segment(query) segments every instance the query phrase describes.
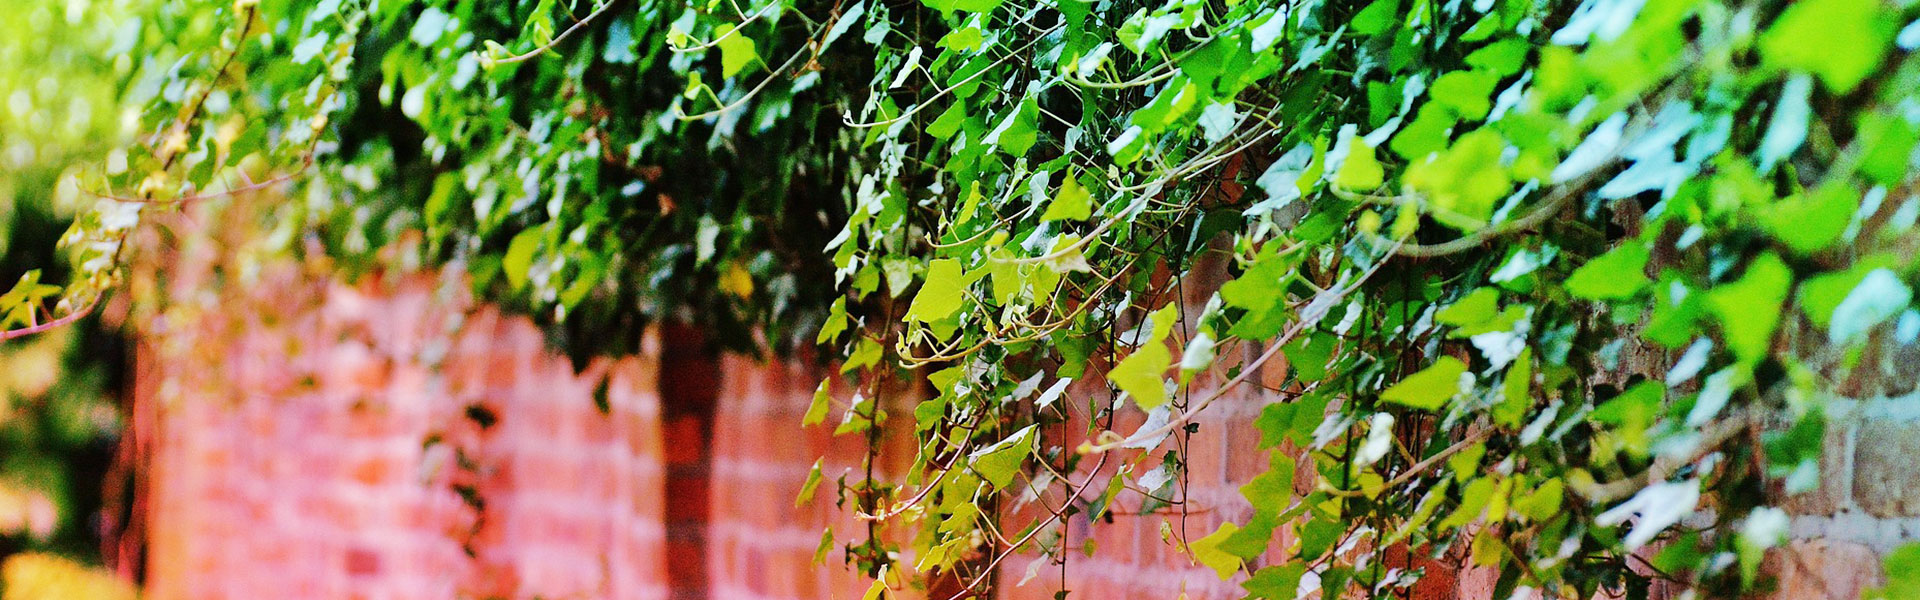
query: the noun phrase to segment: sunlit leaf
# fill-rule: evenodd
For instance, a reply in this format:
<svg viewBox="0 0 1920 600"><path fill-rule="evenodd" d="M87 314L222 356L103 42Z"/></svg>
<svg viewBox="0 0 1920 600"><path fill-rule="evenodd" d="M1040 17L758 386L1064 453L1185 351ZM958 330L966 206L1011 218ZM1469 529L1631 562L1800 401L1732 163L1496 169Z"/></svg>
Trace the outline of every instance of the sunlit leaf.
<svg viewBox="0 0 1920 600"><path fill-rule="evenodd" d="M1423 410L1437 410L1460 391L1461 377L1466 373L1466 365L1454 357L1444 356L1422 370L1406 377L1382 392L1379 399Z"/></svg>

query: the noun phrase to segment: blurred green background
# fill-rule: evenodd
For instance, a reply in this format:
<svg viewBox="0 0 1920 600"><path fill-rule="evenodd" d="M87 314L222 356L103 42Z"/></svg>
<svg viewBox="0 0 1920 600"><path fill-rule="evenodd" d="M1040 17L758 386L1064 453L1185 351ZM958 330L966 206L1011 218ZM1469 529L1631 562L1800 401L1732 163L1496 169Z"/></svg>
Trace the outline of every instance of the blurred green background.
<svg viewBox="0 0 1920 600"><path fill-rule="evenodd" d="M9 285L32 269L42 269L42 281L64 281L67 272L56 245L74 212L89 201L67 181L71 172L114 160L110 153L127 146L139 113L122 108L123 91L140 66L130 51L138 37L140 11L148 1L12 0L4 4L11 30L32 34L0 36L0 280ZM85 319L80 326L0 343L0 556L30 551L97 565L101 562L103 485L113 468L113 458L126 411L120 401L126 357L121 337L97 319ZM7 598L21 597L20 569L9 567Z"/></svg>

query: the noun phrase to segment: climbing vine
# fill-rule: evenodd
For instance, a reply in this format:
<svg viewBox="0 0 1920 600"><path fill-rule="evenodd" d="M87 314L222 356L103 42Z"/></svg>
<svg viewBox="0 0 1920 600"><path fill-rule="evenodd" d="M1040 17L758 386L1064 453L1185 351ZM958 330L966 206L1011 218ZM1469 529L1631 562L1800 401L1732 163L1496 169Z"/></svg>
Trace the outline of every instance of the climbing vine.
<svg viewBox="0 0 1920 600"><path fill-rule="evenodd" d="M1524 587L1558 598L1645 589L1656 578L1714 597L1755 588L1762 554L1786 540L1785 498L1815 486L1827 398L1906 392L1916 348L1914 144L1920 137L1920 7L1868 0L1732 1L825 0L427 2L240 0L229 6L160 7L138 38L154 57L130 89L147 108L142 150L74 184L100 200L68 238L82 267L59 307L8 321L25 332L80 312L115 281L127 237L146 214L270 189L289 200L268 211L283 233L260 251L326 252L349 270L373 268L383 247L465 266L480 287L546 317L570 348L631 350L633 322L679 316L706 319L736 348L823 344L854 386L823 385L804 423L877 441L882 428L912 433L915 463L891 477L872 467L830 486L817 471L801 500L834 501L864 520L863 531L828 532L821 546L876 578L868 598L935 582L967 592L1020 583L995 577L1014 556L1039 569L1088 551L1067 528L1121 510L1183 512L1183 447L1221 405L1269 400L1253 421L1272 467L1242 488L1253 517L1206 532L1166 531L1168 542L1259 598L1403 596L1424 572L1396 552L1498 570L1498 598ZM0 310L52 302L59 288L28 282ZM901 379L926 381L926 395L903 397Z"/></svg>
<svg viewBox="0 0 1920 600"><path fill-rule="evenodd" d="M939 12L933 34L905 19L869 19L879 69L860 109L847 120L871 143L833 259L847 294L820 334L844 348L845 370L873 377L908 368L928 378L932 397L884 424L877 399L855 396L839 430L885 425L919 431L920 459L902 481L848 486L867 516L915 531L906 550L876 542L853 550L868 567L952 575L977 590L1009 556L1040 554L1028 572L1082 551L1065 532L1073 521L1129 506L1152 512L1179 498L1180 447L1212 406L1275 396L1255 420L1273 467L1243 487L1253 518L1171 541L1225 578L1242 572L1251 597L1288 599L1309 588L1336 597L1397 597L1423 574L1393 549L1499 571L1496 598L1523 587L1564 598L1642 589L1655 577L1717 597L1753 588L1762 554L1787 536L1780 499L1815 485L1826 396L1881 393L1920 331L1920 314L1911 310L1915 113L1914 9L1840 0L1793 3L1310 2L1020 3L961 1L906 8ZM1183 286L1220 262L1231 278L1199 302ZM1146 424L1114 432L1115 413L1143 411ZM1084 444L1046 432L1083 427ZM1284 382L1260 377L1284 363ZM995 512L1009 502L1038 509Z"/></svg>

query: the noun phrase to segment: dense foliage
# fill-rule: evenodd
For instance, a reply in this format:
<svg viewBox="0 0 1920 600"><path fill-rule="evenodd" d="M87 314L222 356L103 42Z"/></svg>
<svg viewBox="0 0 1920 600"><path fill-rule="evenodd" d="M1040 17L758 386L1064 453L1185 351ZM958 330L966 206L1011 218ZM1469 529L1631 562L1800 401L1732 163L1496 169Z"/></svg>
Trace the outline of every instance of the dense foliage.
<svg viewBox="0 0 1920 600"><path fill-rule="evenodd" d="M700 317L742 347L758 327L775 349L811 333L862 386L850 399L819 395L809 426L841 409L840 434L912 429L921 451L905 481L841 480L831 494L874 526L822 541L878 580L869 597L934 576L977 590L1010 555L1067 561L1069 515L1180 502L1181 443L1210 405L1244 401L1257 373L1284 357L1286 378L1258 420L1273 468L1244 487L1254 518L1176 543L1259 598L1293 598L1302 585L1345 597L1395 596L1421 575L1383 560L1394 547L1498 568L1500 594L1524 586L1561 598L1645 588L1650 576L1720 597L1754 586L1760 555L1786 538L1782 497L1814 486L1827 398L1904 393L1920 332L1912 295L1920 207L1912 183L1920 117L1920 6L1863 0L1793 2L1104 0L450 2L238 0L230 6L164 5L138 27L134 101L147 103L143 148L75 185L104 199L68 239L81 266L65 310L88 305L115 279L125 238L145 213L275 191L265 210L284 233L252 250L362 257L420 234L411 256L465 264L481 287L545 314L577 349L632 347L611 335L641 318ZM880 390L903 371L932 383L934 394L907 414L885 415ZM11 327L45 323L32 307L56 288L27 285L10 297ZM1180 300L1221 266L1229 279L1203 303ZM1109 431L1119 410L1149 415L1139 431Z"/></svg>

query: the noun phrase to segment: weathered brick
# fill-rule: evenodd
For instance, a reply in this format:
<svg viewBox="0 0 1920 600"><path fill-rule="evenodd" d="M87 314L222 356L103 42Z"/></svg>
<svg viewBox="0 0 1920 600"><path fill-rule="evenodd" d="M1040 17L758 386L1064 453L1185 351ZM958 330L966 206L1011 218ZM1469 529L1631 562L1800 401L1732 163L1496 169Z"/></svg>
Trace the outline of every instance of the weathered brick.
<svg viewBox="0 0 1920 600"><path fill-rule="evenodd" d="M208 313L203 324L184 324L168 344L141 346L141 371L165 380L136 385L141 404L169 406L153 444L154 486L148 597L159 599L308 598L577 597L664 599L661 448L652 357L616 361L608 398L621 404L619 422L595 409L591 392L599 380L574 375L564 358L545 348L531 323L479 307L438 366L419 363L417 350L443 329L425 324L436 314L470 311L429 300L432 286L398 277L378 287L324 286L326 301L288 307L277 321L244 321L245 313ZM470 421L468 408L481 403L504 424L484 431ZM283 287L225 292L285 302ZM458 481L479 491L485 507L470 506L451 486ZM452 461L455 451L478 464L465 470ZM166 404L164 393L193 400ZM437 435L431 456L423 442Z"/></svg>
<svg viewBox="0 0 1920 600"><path fill-rule="evenodd" d="M178 352L143 348L141 373L164 373L165 385L136 382L145 401L154 402L163 389L197 401L171 404L155 448L156 479L150 597L159 600L217 598L422 598L473 597L666 598L671 586L688 597L791 599L858 596L868 582L830 557L825 567L811 564L821 529L833 525L842 542L860 539L865 525L832 504L833 479L860 470L869 450L864 436L832 436L829 428L796 429L822 372L805 359L765 365L743 357L677 357L663 368L660 339L648 339L641 356L597 362L581 375L546 347L532 322L462 300L430 301L429 277L389 276L376 286L325 285L317 306L290 306L272 322L213 312L202 328L179 322ZM1074 599L1236 599L1243 593L1162 540L1160 524L1182 515L1118 515L1113 523L1074 522L1071 539L1099 546L1095 557L1072 556L1065 579ZM1189 440L1188 540L1249 514L1235 488L1267 466L1257 447L1258 383L1284 384L1285 358L1278 358L1200 417L1201 430ZM1876 515L1912 515L1920 501L1920 478L1906 464L1920 446L1916 426L1880 423L1860 433L1861 482L1838 479L1848 452L1829 452L1820 491L1789 501L1797 514L1831 514L1854 496ZM1807 575L1789 570L1790 584L1815 596L1874 579L1877 558L1862 545L1821 545ZM1421 596L1481 598L1484 572L1447 573L1426 558L1400 556L1435 573ZM1107 399L1097 361L1066 398L1080 416L1064 437L1049 431L1048 444L1076 446L1089 398ZM882 435L875 467L893 479L912 463L915 439L896 427ZM418 351L444 330L434 320L448 314L469 315L438 365L419 364ZM876 393L898 419L927 391L921 383L903 380ZM810 464L823 455L826 479L814 505L796 510L790 501ZM1031 586L1000 590L1001 599L1049 598L1062 584L1051 566ZM1030 560L1015 556L1000 566L1001 580L1018 581ZM1217 365L1244 363L1260 350L1245 344L1228 350ZM712 397L705 409L677 403L662 411L662 387L675 399ZM467 417L470 406L483 407L501 422L484 429ZM593 394L603 375L608 377L607 412L595 408ZM1144 418L1129 409L1113 429L1131 433ZM470 505L455 488L477 490L482 506ZM273 290L238 291L270 304ZM1196 391L1225 380L1217 371L1203 378ZM1844 448L1845 435L1829 432L1828 449ZM844 403L852 389L837 381L832 394ZM1138 495L1124 494L1119 509L1137 508ZM421 445L429 434L441 440L430 453Z"/></svg>
<svg viewBox="0 0 1920 600"><path fill-rule="evenodd" d="M1914 458L1920 455L1920 423L1868 420L1860 426L1855 443L1853 500L1868 513L1882 518L1920 515L1920 469L1915 468Z"/></svg>
<svg viewBox="0 0 1920 600"><path fill-rule="evenodd" d="M1880 567L1881 559L1872 549L1862 544L1821 540L1802 540L1770 552L1767 562L1768 570L1777 574L1776 590L1772 597L1781 600L1796 600L1804 598L1817 598L1835 600L1856 600L1864 587L1879 585L1884 582Z"/></svg>
<svg viewBox="0 0 1920 600"><path fill-rule="evenodd" d="M1852 440L1856 424L1850 420L1836 419L1828 423L1822 443L1822 452L1819 463L1820 477L1816 489L1787 497L1784 507L1789 513L1803 515L1830 515L1846 507L1852 494L1853 482L1853 462L1854 456Z"/></svg>

